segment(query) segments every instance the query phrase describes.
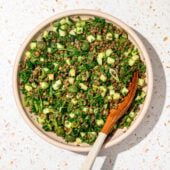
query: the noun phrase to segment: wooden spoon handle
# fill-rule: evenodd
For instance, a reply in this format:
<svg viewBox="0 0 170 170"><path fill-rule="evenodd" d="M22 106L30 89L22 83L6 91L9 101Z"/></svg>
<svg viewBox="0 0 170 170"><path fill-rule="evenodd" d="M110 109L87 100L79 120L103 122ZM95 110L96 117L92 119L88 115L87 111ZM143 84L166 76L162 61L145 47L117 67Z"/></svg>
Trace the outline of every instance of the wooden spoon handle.
<svg viewBox="0 0 170 170"><path fill-rule="evenodd" d="M94 143L92 148L88 154L88 155L83 165L81 170L90 170L93 164L95 159L99 152L107 136L105 133L101 132L98 134L98 136L95 142L96 143Z"/></svg>

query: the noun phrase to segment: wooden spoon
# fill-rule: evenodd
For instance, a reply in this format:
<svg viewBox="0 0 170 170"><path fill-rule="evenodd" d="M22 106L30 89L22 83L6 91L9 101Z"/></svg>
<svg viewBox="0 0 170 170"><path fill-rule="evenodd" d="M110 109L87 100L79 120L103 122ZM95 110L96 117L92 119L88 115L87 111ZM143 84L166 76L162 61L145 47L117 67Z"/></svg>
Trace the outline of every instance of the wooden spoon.
<svg viewBox="0 0 170 170"><path fill-rule="evenodd" d="M138 75L138 71L134 73L133 77L128 89L129 91L127 95L121 103L119 103L117 109L111 109L106 121L103 128L102 128L101 132L99 132L98 136L84 163L82 167L82 170L90 170L98 153L100 150L107 136L110 132L112 128L115 124L126 112L130 106L134 98L136 91L137 87Z"/></svg>

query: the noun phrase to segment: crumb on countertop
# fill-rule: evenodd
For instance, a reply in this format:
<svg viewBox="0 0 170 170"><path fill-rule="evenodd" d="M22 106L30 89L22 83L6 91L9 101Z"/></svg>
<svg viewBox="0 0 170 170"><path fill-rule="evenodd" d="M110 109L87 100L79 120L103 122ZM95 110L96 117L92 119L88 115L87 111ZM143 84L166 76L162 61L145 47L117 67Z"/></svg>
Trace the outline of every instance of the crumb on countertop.
<svg viewBox="0 0 170 170"><path fill-rule="evenodd" d="M163 39L164 42L168 40L168 37L166 35Z"/></svg>

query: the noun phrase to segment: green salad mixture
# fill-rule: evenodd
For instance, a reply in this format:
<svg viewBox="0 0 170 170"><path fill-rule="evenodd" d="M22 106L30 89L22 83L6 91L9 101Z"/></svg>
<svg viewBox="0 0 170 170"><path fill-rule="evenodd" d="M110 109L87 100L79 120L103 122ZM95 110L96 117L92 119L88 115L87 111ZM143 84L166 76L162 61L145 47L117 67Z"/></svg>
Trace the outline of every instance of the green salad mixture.
<svg viewBox="0 0 170 170"><path fill-rule="evenodd" d="M129 127L136 115L139 109L139 105L143 103L145 96L143 88L146 84L146 67L140 58L138 50L128 38L128 34L123 30L106 21L105 19L97 17L82 20L78 15L77 17L66 17L56 21L51 24L50 29L46 30L37 38L30 43L20 63L19 72L19 84L21 93L23 97L23 105L29 109L31 113L36 115L37 120L45 131L51 131L64 138L68 142L76 142L78 145L82 143L92 144L103 126L109 113L109 109L114 108L124 99L128 92L128 86L135 71L139 71L138 87L135 98L130 108L127 112L113 128L113 130L120 128Z"/></svg>

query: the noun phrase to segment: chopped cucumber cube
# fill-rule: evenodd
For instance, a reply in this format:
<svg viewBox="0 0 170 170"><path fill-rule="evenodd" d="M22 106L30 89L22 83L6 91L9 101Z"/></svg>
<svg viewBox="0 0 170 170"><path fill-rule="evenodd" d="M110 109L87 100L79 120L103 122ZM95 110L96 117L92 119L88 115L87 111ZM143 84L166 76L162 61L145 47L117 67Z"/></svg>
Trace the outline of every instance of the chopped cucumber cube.
<svg viewBox="0 0 170 170"><path fill-rule="evenodd" d="M145 83L145 79L139 78L138 81L138 85L143 87Z"/></svg>
<svg viewBox="0 0 170 170"><path fill-rule="evenodd" d="M48 74L49 81L50 80L54 80L54 74Z"/></svg>
<svg viewBox="0 0 170 170"><path fill-rule="evenodd" d="M106 76L102 74L100 77L100 80L104 82L108 79L107 78Z"/></svg>
<svg viewBox="0 0 170 170"><path fill-rule="evenodd" d="M129 52L127 50L125 53L124 51L124 56L126 56L126 58L129 54Z"/></svg>
<svg viewBox="0 0 170 170"><path fill-rule="evenodd" d="M60 20L60 24L62 25L66 24L66 19L64 18Z"/></svg>
<svg viewBox="0 0 170 170"><path fill-rule="evenodd" d="M50 86L49 85L47 82L40 82L40 87L45 90L46 89Z"/></svg>
<svg viewBox="0 0 170 170"><path fill-rule="evenodd" d="M85 137L87 135L83 132L80 132L81 137Z"/></svg>
<svg viewBox="0 0 170 170"><path fill-rule="evenodd" d="M53 89L55 90L59 89L62 84L61 80L57 80L52 86Z"/></svg>
<svg viewBox="0 0 170 170"><path fill-rule="evenodd" d="M134 111L131 111L129 114L130 119L131 118L134 118L136 114Z"/></svg>
<svg viewBox="0 0 170 170"><path fill-rule="evenodd" d="M95 37L92 35L91 35L87 36L88 43L89 41L90 43L94 41L95 41Z"/></svg>
<svg viewBox="0 0 170 170"><path fill-rule="evenodd" d="M78 34L82 34L83 32L83 27L76 27L76 33Z"/></svg>
<svg viewBox="0 0 170 170"><path fill-rule="evenodd" d="M126 120L127 123L131 123L132 121L132 120L129 116Z"/></svg>
<svg viewBox="0 0 170 170"><path fill-rule="evenodd" d="M129 66L133 66L135 63L135 59L134 61L131 57L128 62Z"/></svg>
<svg viewBox="0 0 170 170"><path fill-rule="evenodd" d="M131 52L132 56L139 54L138 53L138 52L137 48L133 48L133 50Z"/></svg>
<svg viewBox="0 0 170 170"><path fill-rule="evenodd" d="M66 36L66 31L59 29L59 35L63 37Z"/></svg>
<svg viewBox="0 0 170 170"><path fill-rule="evenodd" d="M96 39L99 41L102 41L102 36L101 35L97 35Z"/></svg>
<svg viewBox="0 0 170 170"><path fill-rule="evenodd" d="M69 25L73 24L72 23L72 21L68 18L70 17L66 17L65 20L65 22Z"/></svg>
<svg viewBox="0 0 170 170"><path fill-rule="evenodd" d="M70 68L69 74L71 77L75 77L76 73L76 71L73 67L71 70Z"/></svg>
<svg viewBox="0 0 170 170"><path fill-rule="evenodd" d="M32 90L32 86L28 84L25 84L25 90L27 91L31 91Z"/></svg>
<svg viewBox="0 0 170 170"><path fill-rule="evenodd" d="M114 64L115 63L115 59L114 59L110 57L107 58L107 63L110 64Z"/></svg>
<svg viewBox="0 0 170 170"><path fill-rule="evenodd" d="M53 64L55 68L58 67L58 63L54 62Z"/></svg>
<svg viewBox="0 0 170 170"><path fill-rule="evenodd" d="M66 59L66 63L69 65L71 65L70 60L71 59Z"/></svg>
<svg viewBox="0 0 170 170"><path fill-rule="evenodd" d="M37 47L37 43L35 42L31 42L30 45L30 47L32 50L36 48Z"/></svg>
<svg viewBox="0 0 170 170"><path fill-rule="evenodd" d="M98 126L103 126L104 124L104 120L102 119L98 119L97 118L96 123Z"/></svg>
<svg viewBox="0 0 170 170"><path fill-rule="evenodd" d="M78 145L82 143L82 140L80 138L76 138L76 142Z"/></svg>
<svg viewBox="0 0 170 170"><path fill-rule="evenodd" d="M93 90L97 90L98 88L98 86L94 84L92 86Z"/></svg>
<svg viewBox="0 0 170 170"><path fill-rule="evenodd" d="M113 100L119 100L121 96L120 95L119 93L115 92L113 96Z"/></svg>
<svg viewBox="0 0 170 170"><path fill-rule="evenodd" d="M70 118L74 118L75 116L75 114L73 113L71 113L69 114Z"/></svg>
<svg viewBox="0 0 170 170"><path fill-rule="evenodd" d="M112 97L115 93L115 92L112 88L112 90L109 90L110 97L111 95Z"/></svg>
<svg viewBox="0 0 170 170"><path fill-rule="evenodd" d="M44 66L43 71L47 73L49 70L49 69L45 67Z"/></svg>
<svg viewBox="0 0 170 170"><path fill-rule="evenodd" d="M97 133L95 132L88 132L89 137L91 138L95 138L97 135Z"/></svg>
<svg viewBox="0 0 170 170"><path fill-rule="evenodd" d="M31 52L30 51L26 51L25 56L28 58L32 57L31 56Z"/></svg>
<svg viewBox="0 0 170 170"><path fill-rule="evenodd" d="M79 83L79 85L81 89L86 91L88 88L84 83Z"/></svg>
<svg viewBox="0 0 170 170"><path fill-rule="evenodd" d="M71 101L72 104L75 105L79 102L77 100L73 98Z"/></svg>
<svg viewBox="0 0 170 170"><path fill-rule="evenodd" d="M89 107L85 107L84 106L83 111L87 113L89 109L87 108Z"/></svg>
<svg viewBox="0 0 170 170"><path fill-rule="evenodd" d="M132 56L129 60L128 63L130 66L133 66L138 59L139 61L139 56L137 55Z"/></svg>
<svg viewBox="0 0 170 170"><path fill-rule="evenodd" d="M106 94L107 90L105 86L101 86L99 87L101 91L101 96L103 96L103 98Z"/></svg>
<svg viewBox="0 0 170 170"><path fill-rule="evenodd" d="M68 80L70 84L73 84L74 82L74 78L73 77L69 77Z"/></svg>
<svg viewBox="0 0 170 170"><path fill-rule="evenodd" d="M39 115L37 118L38 123L43 124L45 122L45 118L41 118Z"/></svg>
<svg viewBox="0 0 170 170"><path fill-rule="evenodd" d="M52 31L57 32L57 27L52 27Z"/></svg>
<svg viewBox="0 0 170 170"><path fill-rule="evenodd" d="M34 82L30 84L32 85L31 86L34 88L38 87L36 86L38 85Z"/></svg>
<svg viewBox="0 0 170 170"><path fill-rule="evenodd" d="M107 100L110 101L112 100L112 96L106 96Z"/></svg>
<svg viewBox="0 0 170 170"><path fill-rule="evenodd" d="M115 33L114 35L115 39L118 39L119 38L119 34Z"/></svg>
<svg viewBox="0 0 170 170"><path fill-rule="evenodd" d="M76 34L76 30L74 29L70 31L69 34L75 36Z"/></svg>
<svg viewBox="0 0 170 170"><path fill-rule="evenodd" d="M106 51L106 55L107 57L111 55L113 52L113 50L111 49L107 49Z"/></svg>
<svg viewBox="0 0 170 170"><path fill-rule="evenodd" d="M103 52L99 53L97 57L97 61L99 65L102 65L102 60L105 56L105 54L106 53Z"/></svg>
<svg viewBox="0 0 170 170"><path fill-rule="evenodd" d="M124 96L128 93L128 89L125 87L123 87L121 91L122 95Z"/></svg>
<svg viewBox="0 0 170 170"><path fill-rule="evenodd" d="M111 85L109 86L108 87L109 90L113 90L115 88Z"/></svg>
<svg viewBox="0 0 170 170"><path fill-rule="evenodd" d="M66 121L65 122L64 126L68 128L72 128L72 122Z"/></svg>
<svg viewBox="0 0 170 170"><path fill-rule="evenodd" d="M133 54L132 59L136 61L139 60L139 55L134 55Z"/></svg>
<svg viewBox="0 0 170 170"><path fill-rule="evenodd" d="M60 28L63 30L67 30L68 26L67 24L63 24L65 25L61 25Z"/></svg>
<svg viewBox="0 0 170 170"><path fill-rule="evenodd" d="M144 98L146 95L147 94L143 91L142 90L141 97L142 98Z"/></svg>
<svg viewBox="0 0 170 170"><path fill-rule="evenodd" d="M80 20L82 21L78 21L76 24L76 27L84 27L86 23L84 20Z"/></svg>
<svg viewBox="0 0 170 170"><path fill-rule="evenodd" d="M43 34L43 38L47 38L48 36L48 31L44 31Z"/></svg>
<svg viewBox="0 0 170 170"><path fill-rule="evenodd" d="M40 60L42 62L44 62L45 61L43 57L41 57Z"/></svg>
<svg viewBox="0 0 170 170"><path fill-rule="evenodd" d="M59 21L55 21L53 24L54 27L59 27L60 26L60 22Z"/></svg>
<svg viewBox="0 0 170 170"><path fill-rule="evenodd" d="M47 114L51 112L50 108L44 108L43 111L44 114Z"/></svg>
<svg viewBox="0 0 170 170"><path fill-rule="evenodd" d="M112 33L108 32L106 35L106 40L112 40L113 38L113 37Z"/></svg>
<svg viewBox="0 0 170 170"><path fill-rule="evenodd" d="M64 45L63 45L59 43L57 43L57 49L62 50L64 49Z"/></svg>
<svg viewBox="0 0 170 170"><path fill-rule="evenodd" d="M47 48L47 52L50 53L52 53L52 49L51 48Z"/></svg>
<svg viewBox="0 0 170 170"><path fill-rule="evenodd" d="M141 100L141 99L145 98L146 94L143 90L142 92L139 96L138 94L137 97L136 96L135 101Z"/></svg>

